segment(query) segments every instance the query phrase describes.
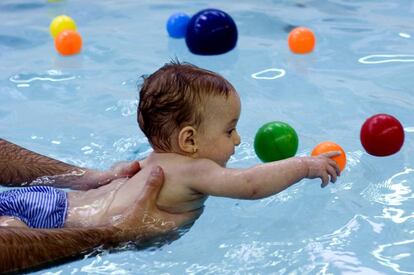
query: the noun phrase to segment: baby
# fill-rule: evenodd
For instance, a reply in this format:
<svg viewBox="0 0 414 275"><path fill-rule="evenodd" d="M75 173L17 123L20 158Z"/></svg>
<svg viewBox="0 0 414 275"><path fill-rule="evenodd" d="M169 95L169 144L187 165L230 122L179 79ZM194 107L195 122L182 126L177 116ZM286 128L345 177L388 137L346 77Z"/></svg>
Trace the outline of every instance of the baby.
<svg viewBox="0 0 414 275"><path fill-rule="evenodd" d="M139 125L151 144L153 151L146 159L140 161L141 171L129 179L119 179L96 189L67 192L49 187L37 186L8 191L13 193L6 196L0 196L0 217L5 218L17 218L15 225L27 225L31 227L76 227L99 226L114 222L125 214L138 198L153 166L161 166L165 176L165 182L158 198L158 207L172 213L182 213L202 208L208 195L242 199L259 199L276 194L304 178L321 178L323 186L335 181L341 172L332 157L341 153L331 152L315 157L295 157L279 161L261 164L245 169L236 169L226 168L226 164L240 142L240 137L236 128L241 109L240 99L234 87L219 74L188 64L175 63L167 64L145 79L141 89L137 115ZM3 210L6 201L13 206L11 210Z"/></svg>

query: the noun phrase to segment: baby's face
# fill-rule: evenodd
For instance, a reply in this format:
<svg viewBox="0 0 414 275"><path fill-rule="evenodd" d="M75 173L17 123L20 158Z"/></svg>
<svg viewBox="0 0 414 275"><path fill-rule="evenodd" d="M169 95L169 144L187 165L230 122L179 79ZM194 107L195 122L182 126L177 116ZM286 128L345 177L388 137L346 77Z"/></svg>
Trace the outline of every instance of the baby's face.
<svg viewBox="0 0 414 275"><path fill-rule="evenodd" d="M236 129L237 123L240 115L241 107L239 96L236 92L231 92L227 99L223 96L217 96L209 98L205 106L205 111L204 118L200 126L197 142L198 150L197 157L211 159L224 168L228 160L235 151L235 146L240 145L240 137Z"/></svg>

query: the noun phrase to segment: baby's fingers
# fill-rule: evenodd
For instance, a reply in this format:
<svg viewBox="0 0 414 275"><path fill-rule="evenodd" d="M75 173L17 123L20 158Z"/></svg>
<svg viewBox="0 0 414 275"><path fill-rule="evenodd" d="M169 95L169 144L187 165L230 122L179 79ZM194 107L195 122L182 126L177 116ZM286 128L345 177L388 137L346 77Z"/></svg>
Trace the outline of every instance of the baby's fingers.
<svg viewBox="0 0 414 275"><path fill-rule="evenodd" d="M341 155L341 152L339 151L329 151L331 152L327 152L319 155L319 156L323 156L328 158L335 157Z"/></svg>
<svg viewBox="0 0 414 275"><path fill-rule="evenodd" d="M327 170L330 176L330 181L333 183L335 183L337 179L337 174L335 168L332 166L328 166Z"/></svg>
<svg viewBox="0 0 414 275"><path fill-rule="evenodd" d="M330 159L328 161L329 165L333 167L335 171L337 176L340 176L341 172L341 171L338 165L334 160Z"/></svg>
<svg viewBox="0 0 414 275"><path fill-rule="evenodd" d="M325 173L322 173L320 177L322 181L321 186L323 188L327 186L329 182L329 177L328 173L324 172Z"/></svg>

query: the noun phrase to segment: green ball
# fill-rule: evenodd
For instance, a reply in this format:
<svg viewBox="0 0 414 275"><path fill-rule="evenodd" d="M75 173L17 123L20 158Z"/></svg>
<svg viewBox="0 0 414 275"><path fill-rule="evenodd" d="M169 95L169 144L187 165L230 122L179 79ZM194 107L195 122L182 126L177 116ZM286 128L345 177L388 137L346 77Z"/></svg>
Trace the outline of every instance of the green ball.
<svg viewBox="0 0 414 275"><path fill-rule="evenodd" d="M254 148L256 153L260 160L264 162L268 162L280 160L292 157L296 154L298 147L298 138L297 134L293 128L286 123L278 121L273 121L265 124L257 131L254 142Z"/></svg>

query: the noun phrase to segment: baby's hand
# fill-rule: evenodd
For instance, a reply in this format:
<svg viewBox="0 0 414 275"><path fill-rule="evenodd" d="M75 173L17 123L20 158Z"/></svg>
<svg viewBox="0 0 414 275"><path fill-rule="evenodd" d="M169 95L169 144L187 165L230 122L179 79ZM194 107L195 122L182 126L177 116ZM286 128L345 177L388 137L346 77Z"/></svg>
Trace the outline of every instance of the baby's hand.
<svg viewBox="0 0 414 275"><path fill-rule="evenodd" d="M319 178L322 180L321 188L325 187L330 181L333 183L337 181L337 176L340 176L340 170L338 166L335 161L330 158L342 154L338 151L333 151L329 152L313 157L302 157L301 160L304 161L307 166L308 172L306 177L310 179Z"/></svg>

